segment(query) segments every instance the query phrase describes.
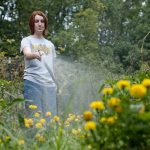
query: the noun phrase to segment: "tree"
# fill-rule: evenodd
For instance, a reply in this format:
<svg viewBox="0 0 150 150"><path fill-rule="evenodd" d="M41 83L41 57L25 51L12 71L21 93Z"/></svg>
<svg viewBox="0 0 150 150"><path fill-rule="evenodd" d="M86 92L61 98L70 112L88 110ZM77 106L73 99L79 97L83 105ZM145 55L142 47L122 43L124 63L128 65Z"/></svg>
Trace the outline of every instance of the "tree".
<svg viewBox="0 0 150 150"><path fill-rule="evenodd" d="M104 6L105 4L105 9L101 15L99 19L102 23L99 34L100 35L99 42L102 47L102 55L105 55L105 50L104 52L105 47L110 47L109 50L113 51L108 53L112 53L113 52L113 56L114 62L115 60L117 64L119 63L123 64L123 67L126 71L129 67L134 69L131 70L135 70L140 68L141 59L140 55L140 51L143 39L146 34L150 31L149 22L148 15L149 17L149 2L147 1L139 0L135 1L131 0L125 1L127 0L121 1L123 0L113 0L107 1L103 0ZM148 37L145 41L144 52L148 52L149 47L148 46ZM149 57L148 59L145 54L144 57L145 61L148 61Z"/></svg>

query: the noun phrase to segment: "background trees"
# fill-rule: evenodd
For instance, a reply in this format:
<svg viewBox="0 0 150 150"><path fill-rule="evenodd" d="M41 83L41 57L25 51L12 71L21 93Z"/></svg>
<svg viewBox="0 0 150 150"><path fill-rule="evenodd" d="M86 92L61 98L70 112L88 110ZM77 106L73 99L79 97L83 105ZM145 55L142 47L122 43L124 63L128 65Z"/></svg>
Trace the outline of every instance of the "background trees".
<svg viewBox="0 0 150 150"><path fill-rule="evenodd" d="M149 0L137 0L135 1L131 0L125 1L127 0L92 0L94 1L86 0L43 0L36 1L24 0L0 0L0 51L10 56L19 54L20 40L29 34L28 23L28 18L33 10L42 10L47 14L49 21L49 31L48 38L54 42L58 51L63 54L76 60L93 65L102 65L115 72L121 72L125 70L133 71L141 68L141 62L146 62L147 65L150 65L150 34L149 36L150 28L149 24L150 4Z"/></svg>

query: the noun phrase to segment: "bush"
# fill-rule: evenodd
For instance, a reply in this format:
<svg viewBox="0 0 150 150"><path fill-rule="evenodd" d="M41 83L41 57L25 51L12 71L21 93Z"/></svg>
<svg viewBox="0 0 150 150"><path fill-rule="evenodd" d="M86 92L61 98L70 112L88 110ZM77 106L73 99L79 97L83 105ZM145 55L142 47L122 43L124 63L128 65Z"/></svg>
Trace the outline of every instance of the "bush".
<svg viewBox="0 0 150 150"><path fill-rule="evenodd" d="M84 118L86 121L84 126L85 128L85 138L83 144L89 145L93 149L101 149L105 150L112 149L133 149L137 150L144 149L150 149L150 139L149 141L150 134L149 130L150 126L150 102L149 104L150 96L150 79L148 78L143 79L141 75L137 75L142 78L135 79L133 78L117 81L110 84L100 90L101 100L98 100L91 102L89 111L84 113Z"/></svg>

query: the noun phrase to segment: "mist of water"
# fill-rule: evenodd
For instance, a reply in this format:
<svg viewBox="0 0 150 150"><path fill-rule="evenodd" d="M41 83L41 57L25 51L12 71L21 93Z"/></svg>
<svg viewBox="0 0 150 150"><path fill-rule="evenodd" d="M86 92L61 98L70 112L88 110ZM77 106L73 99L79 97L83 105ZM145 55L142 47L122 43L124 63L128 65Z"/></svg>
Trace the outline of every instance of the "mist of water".
<svg viewBox="0 0 150 150"><path fill-rule="evenodd" d="M55 75L59 85L60 92L57 96L58 108L59 108L58 112L61 113L69 112L70 113L80 113L83 111L87 110L90 102L97 99L100 99L98 92L99 85L103 82L105 74L102 70L93 71L95 70L93 68L97 66L94 66L90 67L82 64L78 62L74 62L68 59L67 57L63 56L58 56L58 57L55 64Z"/></svg>

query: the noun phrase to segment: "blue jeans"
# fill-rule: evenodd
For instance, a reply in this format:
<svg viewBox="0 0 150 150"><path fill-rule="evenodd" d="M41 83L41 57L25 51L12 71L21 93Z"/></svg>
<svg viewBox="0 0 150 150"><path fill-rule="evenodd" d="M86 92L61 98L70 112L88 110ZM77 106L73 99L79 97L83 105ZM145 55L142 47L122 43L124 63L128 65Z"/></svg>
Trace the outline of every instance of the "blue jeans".
<svg viewBox="0 0 150 150"><path fill-rule="evenodd" d="M56 115L57 113L56 95L56 86L48 87L43 86L28 80L24 80L24 98L30 100L25 102L25 107L27 111L27 116L30 116L33 110L29 109L29 105L35 105L39 108L36 109L36 113L38 110L39 112L40 110L45 117L45 113L49 111L53 114L51 115Z"/></svg>

